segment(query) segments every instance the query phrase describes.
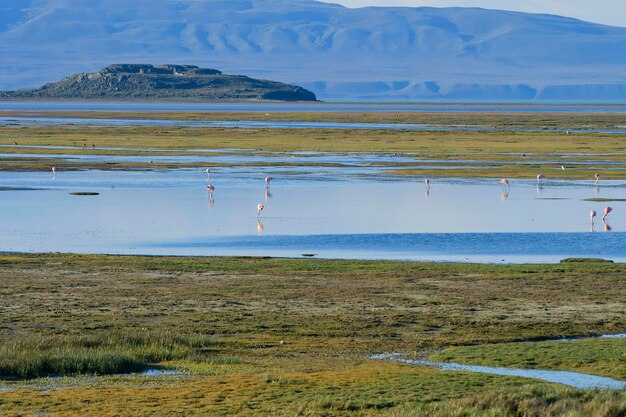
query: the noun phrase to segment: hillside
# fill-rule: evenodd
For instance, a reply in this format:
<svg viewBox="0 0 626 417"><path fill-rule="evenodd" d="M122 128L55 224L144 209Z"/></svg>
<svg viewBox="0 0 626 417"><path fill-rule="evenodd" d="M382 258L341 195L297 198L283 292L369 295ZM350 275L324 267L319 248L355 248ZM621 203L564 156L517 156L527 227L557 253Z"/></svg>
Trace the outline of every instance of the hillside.
<svg viewBox="0 0 626 417"><path fill-rule="evenodd" d="M191 65L169 65L155 66L144 64L119 64L108 66L94 73L82 73L70 76L60 81L47 84L40 88L32 90L10 91L0 92L0 98L90 99L165 99L188 100L270 100L293 101L316 101L314 93L299 87L272 81L254 79L240 75L226 75L217 70L201 68Z"/></svg>
<svg viewBox="0 0 626 417"><path fill-rule="evenodd" d="M87 2L79 0L14 0L0 7L0 89L31 88L76 72L92 72L112 62L152 62L193 63L203 66L215 66L228 73L246 74L254 78L273 79L296 84L315 92L320 99L369 100L449 99L507 100L511 99L548 100L623 100L626 95L626 28L611 27L558 16L469 8L432 8L372 7L352 9L311 0L167 0L156 2L149 0L100 0Z"/></svg>

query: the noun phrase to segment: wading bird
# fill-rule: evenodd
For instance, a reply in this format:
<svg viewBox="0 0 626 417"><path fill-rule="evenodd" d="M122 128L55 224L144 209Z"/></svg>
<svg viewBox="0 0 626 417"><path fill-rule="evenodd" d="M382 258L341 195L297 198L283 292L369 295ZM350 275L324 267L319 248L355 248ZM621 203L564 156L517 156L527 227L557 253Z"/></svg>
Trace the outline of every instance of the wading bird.
<svg viewBox="0 0 626 417"><path fill-rule="evenodd" d="M591 210L589 214L590 216L591 223L593 226L595 215L596 217L596 212L595 210Z"/></svg>
<svg viewBox="0 0 626 417"><path fill-rule="evenodd" d="M541 180L545 177L544 176L543 174L539 174L536 176L537 182L537 186L538 188L541 184Z"/></svg>
<svg viewBox="0 0 626 417"><path fill-rule="evenodd" d="M430 188L430 181L427 177L424 181L426 185L427 188Z"/></svg>
<svg viewBox="0 0 626 417"><path fill-rule="evenodd" d="M205 171L207 175L207 179L210 180L210 168L206 168Z"/></svg>
<svg viewBox="0 0 626 417"><path fill-rule="evenodd" d="M604 210L604 214L602 218L603 223L604 222L609 213L612 212L613 209L609 206L606 206Z"/></svg>
<svg viewBox="0 0 626 417"><path fill-rule="evenodd" d="M561 168L564 172L565 170L565 166L563 165L562 164Z"/></svg>
<svg viewBox="0 0 626 417"><path fill-rule="evenodd" d="M257 214L259 217L261 212L264 208L264 205L262 204L258 204L257 207Z"/></svg>
<svg viewBox="0 0 626 417"><path fill-rule="evenodd" d="M56 178L57 173L56 171L56 167L52 167L53 178Z"/></svg>
<svg viewBox="0 0 626 417"><path fill-rule="evenodd" d="M215 190L215 187L213 185L209 184L210 185L206 185L208 186L206 187L209 192L210 197L211 199Z"/></svg>
<svg viewBox="0 0 626 417"><path fill-rule="evenodd" d="M500 179L499 183L505 186L505 187L509 188L509 181L506 179Z"/></svg>
<svg viewBox="0 0 626 417"><path fill-rule="evenodd" d="M268 176L266 177L265 178L265 183L266 189L269 189L270 183L271 182L273 178Z"/></svg>
<svg viewBox="0 0 626 417"><path fill-rule="evenodd" d="M595 184L597 187L598 183L599 179L600 179L600 175L599 173L595 173L594 178L595 176Z"/></svg>

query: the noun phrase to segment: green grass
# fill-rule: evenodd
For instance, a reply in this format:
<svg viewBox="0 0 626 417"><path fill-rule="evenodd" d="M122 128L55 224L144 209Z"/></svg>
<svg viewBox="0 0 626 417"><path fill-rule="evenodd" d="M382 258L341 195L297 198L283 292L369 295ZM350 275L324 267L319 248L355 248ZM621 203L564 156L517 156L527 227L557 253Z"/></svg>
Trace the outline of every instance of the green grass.
<svg viewBox="0 0 626 417"><path fill-rule="evenodd" d="M43 336L37 335L5 339L0 342L0 377L31 378L80 374L98 374L102 375L135 372L142 370L151 364L182 359L203 357L202 351L219 343L213 338L196 335L192 336L170 333L153 333L140 331L135 333L104 332L88 335Z"/></svg>
<svg viewBox="0 0 626 417"><path fill-rule="evenodd" d="M458 347L448 349L430 356L431 360L498 367L510 367L530 369L575 370L582 372L611 376L619 379L626 380L626 339L591 339L563 342L557 342L509 343L489 345Z"/></svg>
<svg viewBox="0 0 626 417"><path fill-rule="evenodd" d="M310 165L306 163L293 164L290 160L290 152L303 151L331 152L370 152L407 154L425 162L378 164L380 168L394 169L389 174L408 176L514 178L534 179L538 173L543 173L547 180L572 179L592 179L597 171L603 179L626 179L626 144L622 135L606 134L566 134L547 132L441 131L437 132L352 129L250 129L127 126L123 127L84 126L33 126L5 126L0 132L0 144L11 145L15 140L21 145L36 145L77 146L71 153L89 155L158 155L157 151L145 149L172 150L171 155L190 155L189 149L206 149L205 155L215 154L210 150L234 149L231 154L237 155L239 150L270 152L284 152L285 160L274 165L287 166ZM16 171L49 170L53 164L61 170L92 169L169 169L214 166L230 166L229 164L169 163L112 163L67 161L37 158L7 158L1 160L0 169ZM566 122L553 115L519 115L527 125L537 124L549 126ZM452 121L483 122L508 125L515 117L506 122L493 115L455 115ZM56 149L32 149L8 146L2 150L6 153L50 153L69 152ZM578 121L599 125L614 123L613 116L591 114ZM597 162L583 166L568 165L568 162ZM100 147L117 147L128 148L114 151L98 149ZM435 116L422 116L427 120L439 119ZM406 115L418 121L421 115ZM560 170L561 161L567 166L565 171ZM317 113L316 117L334 117ZM344 117L360 119L356 114ZM251 166L256 164L237 164Z"/></svg>
<svg viewBox="0 0 626 417"><path fill-rule="evenodd" d="M34 370L20 375L71 375L61 379L18 380L0 383L14 390L0 392L0 408L18 415L44 411L58 416L315 415L342 416L479 415L514 415L516 409L534 412L540 409L565 410L563 415L599 415L622 404L624 397L610 393L585 393L527 379L454 372L370 359L372 353L397 352L420 356L453 346L486 345L506 346L515 340L623 332L626 327L626 264L589 260L550 265L439 264L410 262L217 257L147 257L45 254L0 254L0 342L5 363L28 365ZM607 374L610 368L618 369L622 346L603 344L594 350L565 352L572 359L560 365L570 369L585 355L595 359L585 364L584 372ZM114 364L130 359L140 366L155 365L183 371L185 377L70 376L76 374L114 372ZM538 355L546 365L559 354ZM84 367L89 360L97 366Z"/></svg>

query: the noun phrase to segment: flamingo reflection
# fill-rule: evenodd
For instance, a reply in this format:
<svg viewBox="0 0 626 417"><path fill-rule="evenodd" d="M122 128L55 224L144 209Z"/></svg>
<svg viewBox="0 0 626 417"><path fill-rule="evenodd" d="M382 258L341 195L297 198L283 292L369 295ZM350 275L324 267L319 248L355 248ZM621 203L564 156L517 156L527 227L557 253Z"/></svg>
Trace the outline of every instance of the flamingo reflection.
<svg viewBox="0 0 626 417"><path fill-rule="evenodd" d="M537 184L537 185L538 190L541 186L541 181L544 177L544 175L540 173L536 176Z"/></svg>
<svg viewBox="0 0 626 417"><path fill-rule="evenodd" d="M257 219L257 233L263 233L264 229L264 227L260 219Z"/></svg>
<svg viewBox="0 0 626 417"><path fill-rule="evenodd" d="M268 200L272 197L272 193L271 195L269 188L266 188L265 193L265 201L267 204Z"/></svg>

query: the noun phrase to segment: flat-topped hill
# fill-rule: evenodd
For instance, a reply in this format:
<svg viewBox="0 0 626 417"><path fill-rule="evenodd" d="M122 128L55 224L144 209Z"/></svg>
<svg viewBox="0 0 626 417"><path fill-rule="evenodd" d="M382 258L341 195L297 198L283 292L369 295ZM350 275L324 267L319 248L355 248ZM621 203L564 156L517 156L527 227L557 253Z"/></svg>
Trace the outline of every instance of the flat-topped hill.
<svg viewBox="0 0 626 417"><path fill-rule="evenodd" d="M115 64L106 67L94 73L79 73L56 82L47 84L38 89L0 92L0 98L88 99L162 99L218 101L223 100L269 100L292 101L316 101L315 94L301 87L273 81L256 79L241 75L229 75L215 69L202 68L192 65L165 65L155 66L147 64Z"/></svg>

